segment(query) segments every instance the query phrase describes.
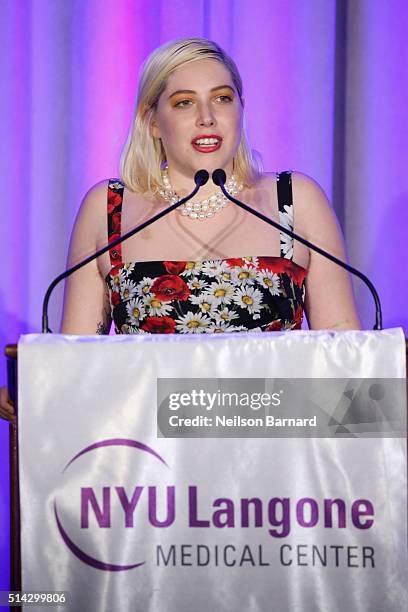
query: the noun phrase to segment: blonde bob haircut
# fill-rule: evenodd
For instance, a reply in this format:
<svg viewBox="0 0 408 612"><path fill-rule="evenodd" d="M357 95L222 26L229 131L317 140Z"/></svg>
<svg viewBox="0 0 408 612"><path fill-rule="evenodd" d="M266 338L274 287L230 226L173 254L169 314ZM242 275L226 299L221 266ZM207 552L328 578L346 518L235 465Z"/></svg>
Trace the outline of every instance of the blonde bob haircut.
<svg viewBox="0 0 408 612"><path fill-rule="evenodd" d="M136 106L133 121L122 154L120 164L121 177L127 188L135 192L144 193L149 192L156 193L163 188L161 170L166 158L161 141L152 136L150 128L160 96L164 90L169 76L180 66L186 63L202 59L214 59L222 63L229 71L233 82L242 103L242 81L234 61L216 43L204 38L191 38L172 41L158 48L146 59L141 69ZM262 171L260 160L255 157L248 145L244 127L241 140L234 161L234 175L248 187L256 181Z"/></svg>

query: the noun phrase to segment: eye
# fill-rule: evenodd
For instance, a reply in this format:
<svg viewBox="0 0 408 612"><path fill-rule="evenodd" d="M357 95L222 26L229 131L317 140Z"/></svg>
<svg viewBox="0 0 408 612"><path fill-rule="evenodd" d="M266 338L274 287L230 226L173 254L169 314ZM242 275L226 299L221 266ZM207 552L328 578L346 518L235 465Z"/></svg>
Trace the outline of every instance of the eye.
<svg viewBox="0 0 408 612"><path fill-rule="evenodd" d="M192 104L192 101L189 99L184 99L179 101L173 106L180 108L186 107Z"/></svg>
<svg viewBox="0 0 408 612"><path fill-rule="evenodd" d="M216 99L220 101L221 103L225 103L232 102L233 100L232 96L226 95L221 95L216 98Z"/></svg>

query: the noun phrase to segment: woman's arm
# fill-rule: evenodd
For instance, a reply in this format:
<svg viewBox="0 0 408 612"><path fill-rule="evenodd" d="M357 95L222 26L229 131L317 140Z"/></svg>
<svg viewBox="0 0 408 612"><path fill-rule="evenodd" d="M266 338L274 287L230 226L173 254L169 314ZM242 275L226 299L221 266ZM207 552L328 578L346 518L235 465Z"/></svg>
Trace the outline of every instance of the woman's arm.
<svg viewBox="0 0 408 612"><path fill-rule="evenodd" d="M310 251L308 274L306 280L306 310L309 325L311 329L362 329L356 309L352 288L350 276L348 272L314 251ZM293 173L293 194L296 225L300 234L313 243L332 254L341 260L346 262L344 243L337 219L323 191L315 181L305 175L298 173Z"/></svg>
<svg viewBox="0 0 408 612"><path fill-rule="evenodd" d="M65 287L63 315L61 326L61 333L78 335L87 334L108 334L111 325L109 296L106 283L98 268L97 260L95 260L74 273L67 279ZM68 261L68 266L74 265L97 250L97 237L106 235L106 209L107 185L106 181L95 185L85 197L82 203L76 220L71 238Z"/></svg>

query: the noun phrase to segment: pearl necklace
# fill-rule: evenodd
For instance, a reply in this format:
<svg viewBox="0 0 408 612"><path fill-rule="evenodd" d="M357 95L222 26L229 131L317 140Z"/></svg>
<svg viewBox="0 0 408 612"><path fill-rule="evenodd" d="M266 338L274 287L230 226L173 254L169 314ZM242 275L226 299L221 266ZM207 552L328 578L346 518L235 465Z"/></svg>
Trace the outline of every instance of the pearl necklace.
<svg viewBox="0 0 408 612"><path fill-rule="evenodd" d="M224 195L220 189L216 193L201 201L192 203L194 202L189 201L179 207L179 211L183 216L187 216L193 219L204 219L213 217L216 213L220 212L228 205L229 201ZM174 190L170 182L168 174L168 169L166 166L162 172L162 179L165 189L158 191L161 197L172 204L177 203L180 199ZM233 196L237 195L242 190L243 185L238 183L233 174L225 184L226 190Z"/></svg>

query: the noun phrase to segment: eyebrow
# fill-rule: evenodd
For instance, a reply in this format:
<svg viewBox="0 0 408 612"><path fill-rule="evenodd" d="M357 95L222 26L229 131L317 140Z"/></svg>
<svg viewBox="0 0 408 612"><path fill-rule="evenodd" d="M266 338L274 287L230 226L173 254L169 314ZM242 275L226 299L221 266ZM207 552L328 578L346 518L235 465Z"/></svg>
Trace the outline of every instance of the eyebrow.
<svg viewBox="0 0 408 612"><path fill-rule="evenodd" d="M177 90L168 96L168 99L172 98L174 95L179 94L193 94L197 93L197 92L193 90L184 89L182 90ZM234 89L229 85L222 85L211 88L210 92L211 91L212 92L222 89L228 89L232 91L234 94Z"/></svg>

